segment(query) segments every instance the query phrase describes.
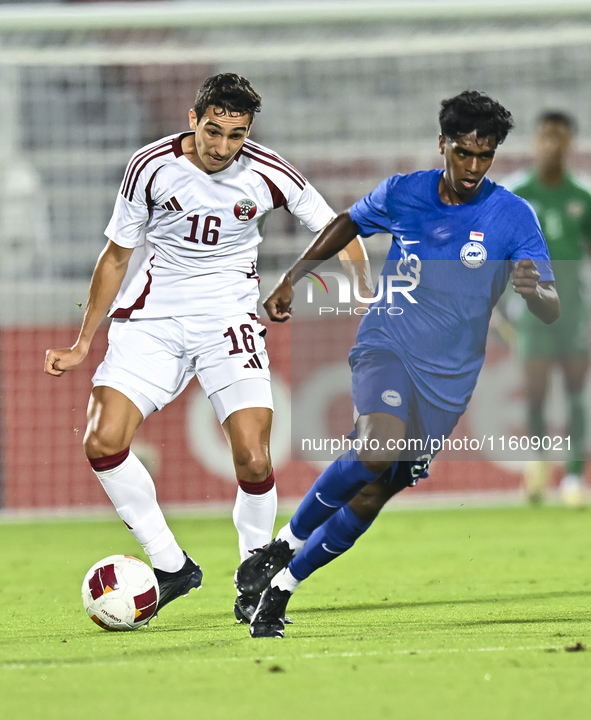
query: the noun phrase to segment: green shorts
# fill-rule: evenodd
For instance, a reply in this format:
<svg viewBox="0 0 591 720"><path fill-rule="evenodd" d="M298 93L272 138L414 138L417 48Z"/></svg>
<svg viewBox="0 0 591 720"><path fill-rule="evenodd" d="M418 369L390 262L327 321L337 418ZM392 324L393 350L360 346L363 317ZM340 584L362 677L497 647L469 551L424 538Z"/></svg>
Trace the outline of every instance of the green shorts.
<svg viewBox="0 0 591 720"><path fill-rule="evenodd" d="M562 307L560 319L549 325L544 323L527 310L523 314L517 323L519 353L523 362L538 357L549 359L560 359L570 357L586 357L589 353L589 319L587 309L582 302L570 307Z"/></svg>

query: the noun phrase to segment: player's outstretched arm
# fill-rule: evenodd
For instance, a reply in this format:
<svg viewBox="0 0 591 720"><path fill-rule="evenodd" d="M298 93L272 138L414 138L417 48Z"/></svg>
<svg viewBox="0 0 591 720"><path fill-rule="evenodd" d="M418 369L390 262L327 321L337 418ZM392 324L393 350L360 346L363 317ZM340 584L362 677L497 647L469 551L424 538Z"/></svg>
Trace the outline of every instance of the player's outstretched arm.
<svg viewBox="0 0 591 720"><path fill-rule="evenodd" d="M60 377L65 372L78 366L85 358L88 353L92 339L114 300L122 284L133 249L124 248L109 240L98 260L92 277L86 309L79 336L75 344L68 348L50 349L46 351L45 365L44 370L47 374Z"/></svg>
<svg viewBox="0 0 591 720"><path fill-rule="evenodd" d="M291 317L291 304L293 296L292 287L307 273L323 261L332 257L349 245L358 235L358 226L351 218L348 212L344 212L332 220L320 233L283 276L263 304L270 319L277 322L284 322Z"/></svg>
<svg viewBox="0 0 591 720"><path fill-rule="evenodd" d="M550 324L560 317L560 300L553 282L539 282L540 275L533 259L518 260L514 267L513 284L514 290L524 298L530 311L545 323Z"/></svg>

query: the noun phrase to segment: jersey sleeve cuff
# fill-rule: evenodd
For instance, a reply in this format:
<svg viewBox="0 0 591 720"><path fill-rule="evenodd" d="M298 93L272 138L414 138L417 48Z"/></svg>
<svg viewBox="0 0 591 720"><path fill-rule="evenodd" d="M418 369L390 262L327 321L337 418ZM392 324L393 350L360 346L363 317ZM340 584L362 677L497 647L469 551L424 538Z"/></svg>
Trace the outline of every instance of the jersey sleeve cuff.
<svg viewBox="0 0 591 720"><path fill-rule="evenodd" d="M113 233L109 233L107 229L104 234L110 241L119 246L128 249L133 249L142 243L140 242L129 239L123 238Z"/></svg>

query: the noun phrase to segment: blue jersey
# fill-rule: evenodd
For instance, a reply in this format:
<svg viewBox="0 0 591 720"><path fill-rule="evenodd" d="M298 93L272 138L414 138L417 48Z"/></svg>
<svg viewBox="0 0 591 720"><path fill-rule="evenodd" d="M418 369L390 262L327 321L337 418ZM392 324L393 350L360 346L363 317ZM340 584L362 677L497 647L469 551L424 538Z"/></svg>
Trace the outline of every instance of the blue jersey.
<svg viewBox="0 0 591 720"><path fill-rule="evenodd" d="M363 237L385 232L392 234L394 239L379 281L384 291L361 321L355 346L350 353L353 360L369 348L387 348L399 356L420 393L435 406L455 412L464 410L472 394L484 359L489 321L493 307L505 289L514 262L531 257L537 265L541 281L553 281L553 276L547 246L533 209L527 202L486 178L478 195L469 202L453 206L442 203L438 191L441 169L391 177L351 207L350 214ZM402 286L413 289L406 293L386 291L390 287ZM393 280L391 276L408 278L407 284Z"/></svg>

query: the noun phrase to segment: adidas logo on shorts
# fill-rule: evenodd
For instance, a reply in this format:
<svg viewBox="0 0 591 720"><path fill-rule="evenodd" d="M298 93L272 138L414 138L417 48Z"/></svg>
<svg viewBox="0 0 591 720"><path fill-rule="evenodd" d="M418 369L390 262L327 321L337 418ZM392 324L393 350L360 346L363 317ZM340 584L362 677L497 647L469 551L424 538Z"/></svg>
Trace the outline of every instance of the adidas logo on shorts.
<svg viewBox="0 0 591 720"><path fill-rule="evenodd" d="M243 366L245 368L255 368L263 369L261 362L256 353L254 353L250 361Z"/></svg>

